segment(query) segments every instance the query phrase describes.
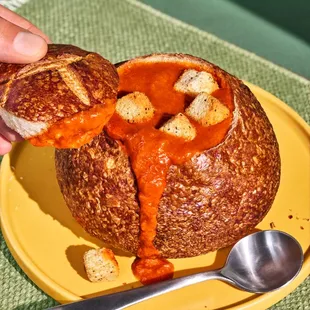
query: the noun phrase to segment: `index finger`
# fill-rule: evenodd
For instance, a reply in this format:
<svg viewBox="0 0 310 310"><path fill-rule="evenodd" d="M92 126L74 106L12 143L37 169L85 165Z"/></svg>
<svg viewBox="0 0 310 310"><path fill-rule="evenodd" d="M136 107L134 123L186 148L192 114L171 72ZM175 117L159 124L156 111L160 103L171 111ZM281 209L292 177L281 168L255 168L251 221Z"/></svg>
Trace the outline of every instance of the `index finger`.
<svg viewBox="0 0 310 310"><path fill-rule="evenodd" d="M38 28L29 21L21 16L4 7L3 5L0 5L0 17L1 17L14 24L31 32L40 36L45 39L46 43L51 43L51 41L46 34L45 34Z"/></svg>

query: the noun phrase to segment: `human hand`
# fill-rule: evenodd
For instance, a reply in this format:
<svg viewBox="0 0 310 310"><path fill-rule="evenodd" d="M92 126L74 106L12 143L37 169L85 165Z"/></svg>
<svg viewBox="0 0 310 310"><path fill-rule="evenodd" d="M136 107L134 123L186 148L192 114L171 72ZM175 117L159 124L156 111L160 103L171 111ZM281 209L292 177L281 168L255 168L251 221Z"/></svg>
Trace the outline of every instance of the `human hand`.
<svg viewBox="0 0 310 310"><path fill-rule="evenodd" d="M40 59L47 53L47 43L50 43L49 38L40 30L27 20L6 8L0 5L0 62L13 63L30 63ZM7 127L0 117L0 155L3 155L7 153L11 150L11 142L23 140L17 133L16 133Z"/></svg>

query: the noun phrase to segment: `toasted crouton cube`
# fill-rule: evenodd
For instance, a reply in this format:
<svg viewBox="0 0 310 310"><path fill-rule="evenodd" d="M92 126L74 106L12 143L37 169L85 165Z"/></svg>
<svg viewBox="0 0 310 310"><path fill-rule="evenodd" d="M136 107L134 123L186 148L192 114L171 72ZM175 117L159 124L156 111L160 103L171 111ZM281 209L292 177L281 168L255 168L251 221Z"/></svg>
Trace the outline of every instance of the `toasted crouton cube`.
<svg viewBox="0 0 310 310"><path fill-rule="evenodd" d="M116 107L116 111L122 118L130 123L138 123L145 122L149 120L154 116L155 110L150 101L148 97L144 94L140 92L133 92L121 98L117 102Z"/></svg>
<svg viewBox="0 0 310 310"><path fill-rule="evenodd" d="M84 264L86 272L88 277L91 282L110 281L114 280L118 277L119 273L119 267L112 250L104 248L99 249L92 249L88 251L84 254Z"/></svg>
<svg viewBox="0 0 310 310"><path fill-rule="evenodd" d="M185 111L185 114L204 126L209 126L214 125L221 122L226 119L229 115L229 109L224 105L216 98L212 96L207 93L201 93L196 97Z"/></svg>
<svg viewBox="0 0 310 310"><path fill-rule="evenodd" d="M191 95L196 95L202 92L206 92L210 94L214 91L219 88L219 87L213 76L211 74L204 71L198 71L191 69L187 69L183 73L175 84L174 87L175 90L181 92Z"/></svg>
<svg viewBox="0 0 310 310"><path fill-rule="evenodd" d="M184 139L189 141L193 140L196 136L196 130L194 126L193 126L185 115L181 113L179 113L165 123L159 130L160 130L168 134L183 138Z"/></svg>

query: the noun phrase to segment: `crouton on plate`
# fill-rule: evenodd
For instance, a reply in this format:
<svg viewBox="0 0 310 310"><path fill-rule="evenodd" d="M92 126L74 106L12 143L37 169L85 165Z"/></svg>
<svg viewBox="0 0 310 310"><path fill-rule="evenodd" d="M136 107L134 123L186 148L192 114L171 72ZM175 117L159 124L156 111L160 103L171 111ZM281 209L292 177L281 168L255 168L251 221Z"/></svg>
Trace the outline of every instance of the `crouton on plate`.
<svg viewBox="0 0 310 310"><path fill-rule="evenodd" d="M118 277L119 273L119 267L112 250L104 248L98 249L92 249L88 251L84 254L84 264L86 272L88 277L91 282L110 281L114 280Z"/></svg>

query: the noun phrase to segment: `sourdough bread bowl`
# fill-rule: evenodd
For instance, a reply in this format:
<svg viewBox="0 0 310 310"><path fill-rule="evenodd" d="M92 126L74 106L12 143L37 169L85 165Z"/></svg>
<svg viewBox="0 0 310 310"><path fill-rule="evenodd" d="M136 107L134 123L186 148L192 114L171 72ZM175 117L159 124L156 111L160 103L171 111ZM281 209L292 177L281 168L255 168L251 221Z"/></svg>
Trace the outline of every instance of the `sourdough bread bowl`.
<svg viewBox="0 0 310 310"><path fill-rule="evenodd" d="M273 203L280 182L280 160L278 144L271 124L257 99L241 81L213 64L199 58L182 54L156 54L135 58L123 63L117 68L120 79L119 92L119 104L123 104L124 108L119 108L102 132L89 143L77 149L57 149L55 159L57 178L64 198L74 217L88 233L117 248L128 251L138 256L141 249L141 233L147 229L141 225L141 198L152 194L153 188L141 188L141 177L152 165L145 156L146 165L139 170L134 152L139 153L144 146L141 141L132 148L129 143L144 125L151 127L150 132L155 137L151 142L153 147L149 157L153 157L157 150L166 146L165 142L158 147L158 140L163 141L169 135L175 135L169 141L170 162L162 180L153 179L155 187L161 182L162 188L155 217L156 230L152 240L155 247L163 258L180 258L200 255L230 245L251 232L264 217ZM202 107L195 110L193 103L202 93L219 103L219 107L227 114L222 118L201 119ZM153 107L143 106L147 112L144 119L138 111L136 117L129 114L128 119L124 118L126 102L123 98L130 95L127 99L142 98L142 93L150 100L144 103ZM122 116L127 128L139 128L122 134L114 128ZM209 87L197 88L192 81L198 81L206 71ZM177 116L178 126L168 126ZM175 104L176 109L172 110L174 100L184 105ZM196 149L192 146L200 144L204 149ZM188 131L183 128L184 120L187 125ZM218 113L217 108L208 113ZM181 159L180 153L185 154Z"/></svg>
<svg viewBox="0 0 310 310"><path fill-rule="evenodd" d="M98 54L85 51L75 46L58 44L49 44L46 56L34 63L21 65L17 64L0 63L0 116L8 127L12 129L36 146L52 146L60 148L78 147L90 141L93 137L101 132L103 127L112 115L115 109L115 104L117 95L118 77L115 67L107 60Z"/></svg>

